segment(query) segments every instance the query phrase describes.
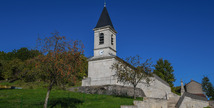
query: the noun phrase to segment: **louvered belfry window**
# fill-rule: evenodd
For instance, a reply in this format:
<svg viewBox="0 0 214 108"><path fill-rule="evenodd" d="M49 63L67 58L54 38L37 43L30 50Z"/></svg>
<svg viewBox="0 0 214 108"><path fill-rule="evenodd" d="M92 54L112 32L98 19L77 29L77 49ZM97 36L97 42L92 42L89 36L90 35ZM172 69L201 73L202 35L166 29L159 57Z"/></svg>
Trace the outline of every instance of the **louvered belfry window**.
<svg viewBox="0 0 214 108"><path fill-rule="evenodd" d="M102 33L100 33L99 40L99 44L101 44L99 45L104 44L104 34Z"/></svg>

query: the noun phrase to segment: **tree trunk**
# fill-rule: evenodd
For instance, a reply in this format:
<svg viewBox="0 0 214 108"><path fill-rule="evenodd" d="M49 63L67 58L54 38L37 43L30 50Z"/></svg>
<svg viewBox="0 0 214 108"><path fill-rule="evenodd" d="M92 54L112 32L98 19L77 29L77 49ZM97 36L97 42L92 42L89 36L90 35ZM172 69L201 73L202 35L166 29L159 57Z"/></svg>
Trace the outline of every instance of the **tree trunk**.
<svg viewBox="0 0 214 108"><path fill-rule="evenodd" d="M52 81L49 86L48 89L45 100L44 107L45 108L47 108L48 101L50 92L54 83L54 81Z"/></svg>
<svg viewBox="0 0 214 108"><path fill-rule="evenodd" d="M134 88L134 97L133 95L134 99L136 99L135 91L136 87L135 85Z"/></svg>

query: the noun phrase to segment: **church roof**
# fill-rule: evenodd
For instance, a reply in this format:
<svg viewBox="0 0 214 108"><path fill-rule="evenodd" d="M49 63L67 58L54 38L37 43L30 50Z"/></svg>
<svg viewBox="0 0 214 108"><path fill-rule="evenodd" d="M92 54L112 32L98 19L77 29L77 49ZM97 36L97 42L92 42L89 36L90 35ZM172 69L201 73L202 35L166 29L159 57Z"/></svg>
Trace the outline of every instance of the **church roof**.
<svg viewBox="0 0 214 108"><path fill-rule="evenodd" d="M95 28L101 28L99 27L109 26L113 28L114 30L114 28L109 15L106 7L104 7L100 17L97 24Z"/></svg>

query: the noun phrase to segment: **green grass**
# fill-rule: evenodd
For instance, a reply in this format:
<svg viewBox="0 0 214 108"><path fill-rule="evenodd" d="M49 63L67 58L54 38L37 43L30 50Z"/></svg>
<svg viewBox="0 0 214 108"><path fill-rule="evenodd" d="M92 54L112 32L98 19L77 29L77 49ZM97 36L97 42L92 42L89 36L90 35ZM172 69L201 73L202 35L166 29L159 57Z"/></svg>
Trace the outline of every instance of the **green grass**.
<svg viewBox="0 0 214 108"><path fill-rule="evenodd" d="M132 98L118 97L103 95L88 94L78 93L61 90L52 90L50 96L48 106L50 108L120 108L120 105L132 105L133 101L133 99ZM28 89L14 90L16 89L10 90L11 89L4 90L0 90L0 108L42 108L45 98L46 93L47 89L38 88L36 89Z"/></svg>

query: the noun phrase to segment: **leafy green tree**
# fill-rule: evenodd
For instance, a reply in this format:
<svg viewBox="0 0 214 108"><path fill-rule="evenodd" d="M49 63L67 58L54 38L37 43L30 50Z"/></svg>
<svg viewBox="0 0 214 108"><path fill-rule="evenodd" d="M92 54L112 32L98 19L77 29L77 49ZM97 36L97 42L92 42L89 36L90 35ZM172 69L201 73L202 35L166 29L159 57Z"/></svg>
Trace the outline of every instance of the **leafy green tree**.
<svg viewBox="0 0 214 108"><path fill-rule="evenodd" d="M176 80L174 76L174 75L173 71L174 73L173 67L172 67L170 62L167 60L163 60L162 58L158 60L156 65L154 65L155 69L154 68L154 73L167 82L170 86L171 87L175 86L174 85L173 82Z"/></svg>
<svg viewBox="0 0 214 108"><path fill-rule="evenodd" d="M16 51L15 49L11 52L6 53L5 60L12 60L16 58L16 53L15 55Z"/></svg>
<svg viewBox="0 0 214 108"><path fill-rule="evenodd" d="M11 52L5 53L7 52L1 51L0 52L0 60L12 60L16 58L21 60L24 61L28 59L33 58L39 55L40 54L42 54L37 50L30 50L24 47L22 48L21 48L17 50L15 49Z"/></svg>
<svg viewBox="0 0 214 108"><path fill-rule="evenodd" d="M6 53L4 51L0 51L0 60L5 60L6 56Z"/></svg>
<svg viewBox="0 0 214 108"><path fill-rule="evenodd" d="M6 57L6 53L4 51L0 51L0 80L3 80L4 79L3 72L3 67L4 61Z"/></svg>
<svg viewBox="0 0 214 108"><path fill-rule="evenodd" d="M208 77L204 76L202 80L202 88L205 93L206 93L207 97L211 99L212 100L214 100L214 88Z"/></svg>
<svg viewBox="0 0 214 108"><path fill-rule="evenodd" d="M27 60L28 59L33 58L39 55L41 53L37 50L30 50L24 47L22 48L21 48L15 51L14 53L16 57L17 58L23 61Z"/></svg>
<svg viewBox="0 0 214 108"><path fill-rule="evenodd" d="M41 54L38 50L28 50L28 49L23 47L17 50L14 49L13 51L7 53L3 51L0 51L0 80L3 79L5 79L9 81L26 78L27 75L31 76L31 67L30 69L26 61L29 59L33 58ZM31 79L30 77L27 79Z"/></svg>
<svg viewBox="0 0 214 108"><path fill-rule="evenodd" d="M19 74L20 81L21 80L25 82L29 82L40 81L40 73L37 71L40 71L36 68L35 67L36 63L34 59L35 58L29 59L24 61L24 66L22 70Z"/></svg>
<svg viewBox="0 0 214 108"><path fill-rule="evenodd" d="M4 79L2 74L3 72L3 65L0 59L0 80L3 80Z"/></svg>
<svg viewBox="0 0 214 108"><path fill-rule="evenodd" d="M37 62L33 59L36 57L42 54L37 50L29 50L25 48L20 48L22 49L17 50L17 58L18 58L22 59L25 65L22 71L19 76L20 76L21 80L25 81L26 82L32 82L38 80L40 81L41 76L42 75L37 72L40 71L36 68L35 67L35 66ZM24 53L25 51L27 55L23 56L22 57L22 53Z"/></svg>
<svg viewBox="0 0 214 108"><path fill-rule="evenodd" d="M0 51L0 60L10 60L15 59L15 54L16 50L11 51L13 52L9 52L7 53L3 51Z"/></svg>
<svg viewBox="0 0 214 108"><path fill-rule="evenodd" d="M16 59L17 58L21 60L24 61L30 58L30 54L31 55L29 50L27 48L24 47L19 49L15 52Z"/></svg>
<svg viewBox="0 0 214 108"><path fill-rule="evenodd" d="M20 78L19 74L21 73L25 65L24 66L24 62L23 62L19 59L13 59L13 60L5 62L4 62L3 66L3 70L1 71L3 71L3 75L4 79L8 80L9 81L14 81Z"/></svg>
<svg viewBox="0 0 214 108"><path fill-rule="evenodd" d="M80 82L83 78L84 77L86 77L88 73L88 63L87 58L83 55L81 55L80 59L82 64L79 68L78 66L79 69L77 70L78 72L76 77L77 77Z"/></svg>
<svg viewBox="0 0 214 108"><path fill-rule="evenodd" d="M173 87L171 88L174 93L178 95L181 95L181 86L175 86L177 87Z"/></svg>

